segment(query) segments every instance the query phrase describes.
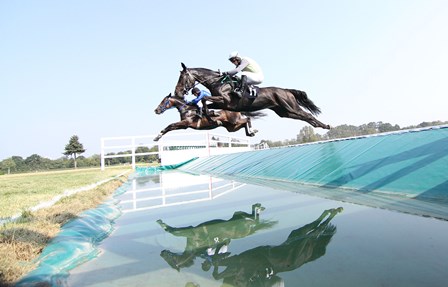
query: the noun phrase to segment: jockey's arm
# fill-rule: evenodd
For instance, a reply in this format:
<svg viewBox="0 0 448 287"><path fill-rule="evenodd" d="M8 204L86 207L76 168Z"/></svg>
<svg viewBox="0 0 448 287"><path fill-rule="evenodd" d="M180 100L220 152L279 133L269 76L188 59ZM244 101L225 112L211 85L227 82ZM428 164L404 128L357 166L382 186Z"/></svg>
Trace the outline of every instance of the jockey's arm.
<svg viewBox="0 0 448 287"><path fill-rule="evenodd" d="M242 58L241 63L241 64L234 69L227 72L227 74L231 75L231 76L235 75L243 70L245 67L249 65L249 63L246 59Z"/></svg>
<svg viewBox="0 0 448 287"><path fill-rule="evenodd" d="M189 105L197 105L200 100L201 99L196 98L192 100L187 102L186 104Z"/></svg>

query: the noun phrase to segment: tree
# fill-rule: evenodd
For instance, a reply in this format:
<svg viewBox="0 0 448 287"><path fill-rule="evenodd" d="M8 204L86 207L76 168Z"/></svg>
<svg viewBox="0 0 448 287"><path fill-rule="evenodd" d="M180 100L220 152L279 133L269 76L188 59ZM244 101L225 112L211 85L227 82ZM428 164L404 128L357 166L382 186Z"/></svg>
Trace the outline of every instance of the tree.
<svg viewBox="0 0 448 287"><path fill-rule="evenodd" d="M321 136L320 135L315 133L313 128L310 126L306 126L302 128L297 136L297 142L300 143L304 143L313 142L321 140Z"/></svg>
<svg viewBox="0 0 448 287"><path fill-rule="evenodd" d="M1 162L0 163L0 168L9 174L10 174L12 169L13 171L16 167L16 164L12 158L7 158L9 159L6 159Z"/></svg>
<svg viewBox="0 0 448 287"><path fill-rule="evenodd" d="M25 163L23 158L19 156L13 156L10 158L14 161L15 165L15 171L19 172L23 172L27 170L27 167Z"/></svg>
<svg viewBox="0 0 448 287"><path fill-rule="evenodd" d="M329 130L326 134L329 139L335 139L340 138L351 137L360 135L359 128L353 125L348 125L344 124L335 127Z"/></svg>
<svg viewBox="0 0 448 287"><path fill-rule="evenodd" d="M50 169L50 164L51 160L43 157L37 154L33 154L25 159L24 162L24 163L29 171L33 171L46 170Z"/></svg>
<svg viewBox="0 0 448 287"><path fill-rule="evenodd" d="M400 130L400 126L399 125L391 126L393 125L389 123L385 123L379 122L378 128L378 132L382 133L385 132L397 131Z"/></svg>
<svg viewBox="0 0 448 287"><path fill-rule="evenodd" d="M68 144L65 147L65 151L63 154L66 156L72 156L74 160L74 167L76 170L77 166L77 155L85 152L85 149L84 149L82 144L79 141L79 139L77 135L73 135L70 139Z"/></svg>

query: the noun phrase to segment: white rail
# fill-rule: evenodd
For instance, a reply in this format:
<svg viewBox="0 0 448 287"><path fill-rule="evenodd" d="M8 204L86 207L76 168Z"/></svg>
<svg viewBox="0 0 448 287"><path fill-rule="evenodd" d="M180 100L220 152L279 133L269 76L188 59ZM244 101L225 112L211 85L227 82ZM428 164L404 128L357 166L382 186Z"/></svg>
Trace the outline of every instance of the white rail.
<svg viewBox="0 0 448 287"><path fill-rule="evenodd" d="M229 153L242 152L252 150L250 142L248 138L242 138L214 133L206 132L202 132L184 133L173 133L165 136L158 142L152 142L157 135L132 136L114 137L107 137L101 138L101 170L105 169L106 158L120 158L131 157L131 164L133 169L135 169L136 163L136 157L148 155L157 155L162 165L181 163L194 157L201 157ZM135 151L139 147L146 147L151 148L158 145L158 151L138 153ZM106 153L120 152L120 154L108 154Z"/></svg>
<svg viewBox="0 0 448 287"><path fill-rule="evenodd" d="M232 192L246 185L246 184L233 181L225 181L221 179L216 179L209 176L199 176L192 179L190 175L183 175L188 177L184 180L182 174L160 174L160 186L149 188L138 188L137 178L132 181L132 189L123 194L120 199L121 210L125 213L145 210L177 205L181 205L204 201L212 200L224 195ZM178 188L180 183L183 188Z"/></svg>

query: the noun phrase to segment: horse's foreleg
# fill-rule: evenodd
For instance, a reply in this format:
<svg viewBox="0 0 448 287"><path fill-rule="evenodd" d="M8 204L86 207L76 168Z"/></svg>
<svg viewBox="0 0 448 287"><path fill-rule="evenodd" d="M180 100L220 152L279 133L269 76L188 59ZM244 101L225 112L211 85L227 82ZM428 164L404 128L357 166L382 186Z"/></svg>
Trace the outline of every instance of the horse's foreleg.
<svg viewBox="0 0 448 287"><path fill-rule="evenodd" d="M180 122L173 123L169 125L164 129L152 140L157 141L158 141L162 136L169 132L173 130L183 129L187 129L189 127L188 123L184 121L180 121Z"/></svg>

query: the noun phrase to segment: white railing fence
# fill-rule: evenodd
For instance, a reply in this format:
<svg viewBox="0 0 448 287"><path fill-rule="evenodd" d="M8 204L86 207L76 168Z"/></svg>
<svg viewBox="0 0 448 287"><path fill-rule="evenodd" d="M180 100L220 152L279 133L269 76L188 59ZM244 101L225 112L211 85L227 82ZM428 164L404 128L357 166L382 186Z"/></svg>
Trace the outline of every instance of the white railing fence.
<svg viewBox="0 0 448 287"><path fill-rule="evenodd" d="M167 135L157 142L152 141L157 135L110 137L101 138L101 169L104 170L106 166L106 160L112 158L120 158L131 157L131 164L133 169L135 169L137 157L149 155L157 155L162 165L177 164L195 157L201 157L222 154L249 151L253 149L248 138L242 138L214 133L208 132L195 132L193 133L183 133L179 134L175 133ZM136 152L137 148L142 147L152 148L157 145L159 150L152 152Z"/></svg>
<svg viewBox="0 0 448 287"><path fill-rule="evenodd" d="M234 191L246 185L247 184L214 178L204 175L192 177L191 175L179 173L173 174L167 173L158 175L160 179L160 185L156 187L148 187L140 186L138 179L133 179L132 184L132 188L120 197L120 201L121 209L123 213L152 209L169 206L189 204L199 202L212 200Z"/></svg>

